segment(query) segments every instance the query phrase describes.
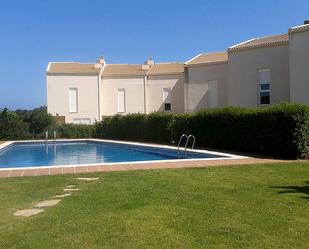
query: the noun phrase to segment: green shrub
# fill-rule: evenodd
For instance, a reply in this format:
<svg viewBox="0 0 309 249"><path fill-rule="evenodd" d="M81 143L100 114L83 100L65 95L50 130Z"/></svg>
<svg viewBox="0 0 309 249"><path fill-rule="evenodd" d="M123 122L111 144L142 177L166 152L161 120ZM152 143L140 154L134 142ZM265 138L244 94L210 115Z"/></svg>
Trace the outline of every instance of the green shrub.
<svg viewBox="0 0 309 249"><path fill-rule="evenodd" d="M171 139L177 143L179 138L183 133L196 135L196 145L207 148L220 149L255 153L290 158L299 158L308 157L309 153L309 107L305 105L295 104L280 104L267 107L251 108L241 108L229 107L220 109L206 110L191 114L178 114L154 113L148 115L138 114L111 117L96 125L96 132L98 137L104 138L165 143L170 143Z"/></svg>
<svg viewBox="0 0 309 249"><path fill-rule="evenodd" d="M43 133L52 126L55 122L53 116L47 112L46 108L37 108L32 111L31 119L30 124L30 132L36 134Z"/></svg>
<svg viewBox="0 0 309 249"><path fill-rule="evenodd" d="M141 128L142 132L141 139L147 141L152 142L165 143L169 143L173 137L170 131L169 126L170 122L172 122L173 116L172 114L164 113L152 113L148 115L143 116L145 117L144 122L144 127Z"/></svg>
<svg viewBox="0 0 309 249"><path fill-rule="evenodd" d="M29 132L29 126L28 124L23 122L14 112L11 112L7 109L2 110L4 111L0 111L0 140L8 140L27 139L31 137L31 136Z"/></svg>
<svg viewBox="0 0 309 249"><path fill-rule="evenodd" d="M283 157L305 157L308 153L308 144L309 140L308 125L308 106L291 104L281 104L268 107L247 109L237 108L226 108L208 111L202 111L192 115L191 121L187 126L191 126L191 130L198 140L197 143L200 146L221 149L250 152ZM172 131L175 128L171 127Z"/></svg>
<svg viewBox="0 0 309 249"><path fill-rule="evenodd" d="M51 131L57 131L57 138L67 138L71 139L80 138L91 138L95 137L95 126L93 125L70 124L69 124L61 124L63 125L58 125L51 129Z"/></svg>
<svg viewBox="0 0 309 249"><path fill-rule="evenodd" d="M132 114L121 116L122 115L117 115L110 117L105 118L103 122L96 124L96 132L99 137L113 139L129 140L138 141L144 141L165 143L171 139L171 135L168 128L169 123L173 117L173 115L164 113L152 113L148 115L142 114Z"/></svg>
<svg viewBox="0 0 309 249"><path fill-rule="evenodd" d="M55 123L53 117L48 112L47 114L47 110L46 106L41 106L43 107L36 108L32 110L17 110L14 112L27 126L27 132L31 134L31 139L40 139L45 137L45 131L50 129ZM17 139L22 139L24 138L18 137L14 138Z"/></svg>

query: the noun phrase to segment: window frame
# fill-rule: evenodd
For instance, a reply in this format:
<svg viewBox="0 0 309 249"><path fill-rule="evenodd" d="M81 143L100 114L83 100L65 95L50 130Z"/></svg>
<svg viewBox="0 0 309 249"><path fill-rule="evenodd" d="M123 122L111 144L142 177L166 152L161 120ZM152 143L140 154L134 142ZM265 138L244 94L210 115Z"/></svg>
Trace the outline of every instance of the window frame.
<svg viewBox="0 0 309 249"><path fill-rule="evenodd" d="M78 103L78 88L74 87L70 87L72 88L69 88L69 113L78 113L79 106ZM71 107L71 91L75 91L75 108L76 106L75 110L72 110Z"/></svg>
<svg viewBox="0 0 309 249"><path fill-rule="evenodd" d="M124 88L118 88L117 93L117 113L126 113L126 89ZM119 92L123 92L123 110L120 110L119 101Z"/></svg>
<svg viewBox="0 0 309 249"><path fill-rule="evenodd" d="M172 111L172 91L170 87L166 87L168 88L163 88L162 97L163 95L163 103L164 111L168 112ZM168 109L166 109L166 104L169 104L170 108ZM165 92L167 92L167 96L165 98Z"/></svg>
<svg viewBox="0 0 309 249"><path fill-rule="evenodd" d="M259 69L258 72L258 84L257 88L258 92L258 98L257 103L258 101L258 106L266 106L271 104L271 69ZM265 82L261 83L260 80L260 73L263 72L269 72L269 82ZM269 95L269 103L261 103L261 93L268 93ZM269 88L266 90L262 90L262 85L269 85Z"/></svg>

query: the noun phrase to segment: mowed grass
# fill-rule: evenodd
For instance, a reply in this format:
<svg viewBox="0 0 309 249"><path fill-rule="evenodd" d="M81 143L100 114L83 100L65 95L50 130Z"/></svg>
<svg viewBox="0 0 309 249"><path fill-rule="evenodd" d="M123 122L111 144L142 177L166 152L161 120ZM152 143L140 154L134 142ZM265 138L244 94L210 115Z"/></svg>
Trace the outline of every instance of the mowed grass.
<svg viewBox="0 0 309 249"><path fill-rule="evenodd" d="M309 163L292 163L288 164L276 164L194 169L135 171L90 174L86 176L100 176L98 182L79 182L76 175L12 178L0 180L0 248L29 248L33 249L64 248L79 248L83 249L102 248L196 248L309 248ZM56 194L61 194L64 187L73 183L81 190L66 198L55 207L48 208L45 212L30 218L14 217L13 213L19 209L30 208L38 202L47 199Z"/></svg>

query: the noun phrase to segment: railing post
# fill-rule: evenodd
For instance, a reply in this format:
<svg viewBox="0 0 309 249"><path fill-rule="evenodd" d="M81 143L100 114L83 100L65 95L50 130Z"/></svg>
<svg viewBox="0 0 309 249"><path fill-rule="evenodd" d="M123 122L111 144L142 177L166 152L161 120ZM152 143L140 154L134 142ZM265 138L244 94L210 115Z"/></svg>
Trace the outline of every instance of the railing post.
<svg viewBox="0 0 309 249"><path fill-rule="evenodd" d="M48 142L49 132L47 130L45 133L45 142Z"/></svg>

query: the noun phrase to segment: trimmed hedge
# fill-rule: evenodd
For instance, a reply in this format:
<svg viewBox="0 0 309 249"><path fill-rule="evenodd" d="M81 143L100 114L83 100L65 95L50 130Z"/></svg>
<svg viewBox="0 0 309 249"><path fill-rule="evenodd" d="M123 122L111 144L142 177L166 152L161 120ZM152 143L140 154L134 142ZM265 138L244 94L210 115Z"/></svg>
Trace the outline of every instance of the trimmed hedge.
<svg viewBox="0 0 309 249"><path fill-rule="evenodd" d="M114 116L105 118L103 122L96 124L96 133L98 137L104 138L125 140L138 141L142 141L163 143L170 142L171 136L169 128L169 124L173 118L173 114L159 113L153 113L148 115L142 114L131 114L123 116L119 115Z"/></svg>
<svg viewBox="0 0 309 249"><path fill-rule="evenodd" d="M194 134L197 140L195 145L207 148L220 149L255 153L288 158L301 158L308 157L309 153L309 106L297 104L280 104L267 107L251 108L235 108L231 107L211 110L205 110L191 114L177 114L155 113L147 115L141 114L133 114L122 116L117 115L113 117L107 118L102 122L96 125L96 132L98 137L104 138L125 140L155 142L162 143L169 143L173 140L177 142L182 133Z"/></svg>
<svg viewBox="0 0 309 249"><path fill-rule="evenodd" d="M51 131L57 131L57 138L67 138L71 139L80 138L94 138L96 130L94 125L90 125L72 124L61 124L63 125L58 125L54 127Z"/></svg>

